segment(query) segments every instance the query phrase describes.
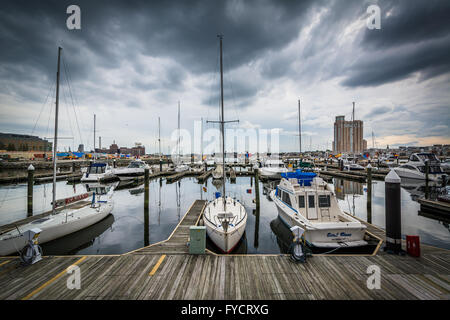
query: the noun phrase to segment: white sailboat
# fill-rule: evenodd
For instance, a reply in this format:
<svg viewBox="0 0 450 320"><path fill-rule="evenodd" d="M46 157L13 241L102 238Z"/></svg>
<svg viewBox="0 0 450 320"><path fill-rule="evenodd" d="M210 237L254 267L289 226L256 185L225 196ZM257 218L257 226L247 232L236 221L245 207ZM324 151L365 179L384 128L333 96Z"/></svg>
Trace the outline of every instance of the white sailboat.
<svg viewBox="0 0 450 320"><path fill-rule="evenodd" d="M225 170L222 170L222 195L214 200L208 203L204 211L204 222L206 229L207 235L222 252L227 253L231 252L239 242L245 232L247 217L247 213L244 206L238 201L230 197L226 197L225 187L226 181L226 175ZM224 117L223 80L222 40L224 36L218 35L220 42L220 64L221 86L221 120L217 122L221 124L222 152L222 168L225 168L225 148L224 125L226 121Z"/></svg>
<svg viewBox="0 0 450 320"><path fill-rule="evenodd" d="M28 241L24 233L29 230L39 228L41 231L39 238L39 243L45 243L85 228L98 222L104 218L112 211L113 207L112 195L113 189L105 195L96 197L95 192L90 204L86 201L75 204L69 209L62 208L57 211L56 190L56 183L57 161L56 155L57 149L58 118L59 96L60 62L61 52L62 48L58 47L58 59L56 95L54 148L53 153L53 181L52 214L46 217L31 222L0 234L0 256L12 254L20 251L27 245Z"/></svg>
<svg viewBox="0 0 450 320"><path fill-rule="evenodd" d="M223 165L221 164L217 164L215 168L212 173L213 179L222 179L224 174Z"/></svg>
<svg viewBox="0 0 450 320"><path fill-rule="evenodd" d="M259 174L264 177L274 179L281 179L281 174L284 173L288 172L288 170L285 166L284 162L282 160L278 159L267 159L264 164L263 167L259 168Z"/></svg>

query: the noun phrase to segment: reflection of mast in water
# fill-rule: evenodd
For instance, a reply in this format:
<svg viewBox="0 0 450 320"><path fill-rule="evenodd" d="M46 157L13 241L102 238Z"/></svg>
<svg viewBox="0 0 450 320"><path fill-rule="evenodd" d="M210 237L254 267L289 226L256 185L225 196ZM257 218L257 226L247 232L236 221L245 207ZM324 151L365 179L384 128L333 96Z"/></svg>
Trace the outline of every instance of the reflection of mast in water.
<svg viewBox="0 0 450 320"><path fill-rule="evenodd" d="M159 194L158 211L158 225L160 225L161 208L161 196L162 182L162 178L160 178L159 183Z"/></svg>
<svg viewBox="0 0 450 320"><path fill-rule="evenodd" d="M181 192L180 187L181 189L181 183L179 180L177 184L176 182L176 193L177 209L178 221L180 221L181 215L180 217L181 201Z"/></svg>

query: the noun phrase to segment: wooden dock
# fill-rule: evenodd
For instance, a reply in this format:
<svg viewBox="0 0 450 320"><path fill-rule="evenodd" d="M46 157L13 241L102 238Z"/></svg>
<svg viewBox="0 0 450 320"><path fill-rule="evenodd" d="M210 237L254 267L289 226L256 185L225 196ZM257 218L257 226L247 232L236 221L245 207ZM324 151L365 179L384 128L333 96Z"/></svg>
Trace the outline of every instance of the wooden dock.
<svg viewBox="0 0 450 320"><path fill-rule="evenodd" d="M201 183L202 183L209 178L212 174L213 170L208 170L202 174L201 175L197 177L198 182Z"/></svg>
<svg viewBox="0 0 450 320"><path fill-rule="evenodd" d="M220 255L209 252L203 255L190 255L186 244L189 236L189 226L198 223L206 202L201 200L196 200L167 240L122 255L62 256L47 256L33 266L21 267L17 257L0 257L0 299L161 299L233 300L248 299L254 300L263 299L305 299L309 300L328 299L358 300L387 299L441 299L450 300L450 251L421 244L421 258L386 254L381 248L371 255L314 255L303 264L294 263L285 254ZM72 265L80 267L81 289L68 289L67 282L69 275L65 270ZM381 273L381 289L369 289L366 284L369 277L368 266L379 266ZM384 240L384 231L372 225L368 225L369 232Z"/></svg>
<svg viewBox="0 0 450 320"><path fill-rule="evenodd" d="M450 217L450 203L442 201L432 200L421 198L423 199L418 199L419 204L420 203L421 207L421 211L426 211L445 216Z"/></svg>

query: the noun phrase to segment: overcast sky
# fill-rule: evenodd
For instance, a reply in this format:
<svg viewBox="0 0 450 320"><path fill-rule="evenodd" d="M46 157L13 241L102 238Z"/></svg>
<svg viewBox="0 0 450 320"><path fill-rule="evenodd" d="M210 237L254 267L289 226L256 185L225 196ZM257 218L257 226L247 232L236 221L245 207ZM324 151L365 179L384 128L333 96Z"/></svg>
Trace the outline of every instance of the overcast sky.
<svg viewBox="0 0 450 320"><path fill-rule="evenodd" d="M171 144L171 132L177 128L177 104L181 102L181 127L192 131L196 120L217 120L219 116L218 33L224 34L225 118L240 119L239 128L281 129L281 151L298 151L298 98L302 106L303 150L332 148L334 117L340 114L351 120L352 102L356 103L356 119L364 120L364 136L371 148L373 131L378 148L388 145L428 145L436 143L450 143L450 1L363 1L359 0L323 1L56 1L3 1L0 9L0 131L52 137L53 133L57 47L63 48L60 106L60 136L74 139L60 141L61 149L82 143L90 149L93 145L93 114L97 115L97 136L102 136L102 146L108 146L115 140L119 146L132 146L136 141L145 144L147 153L155 151L158 120L160 116L164 153ZM375 3L381 8L381 29L369 30L366 25L367 7ZM76 3L81 9L81 30L68 30L66 7Z"/></svg>

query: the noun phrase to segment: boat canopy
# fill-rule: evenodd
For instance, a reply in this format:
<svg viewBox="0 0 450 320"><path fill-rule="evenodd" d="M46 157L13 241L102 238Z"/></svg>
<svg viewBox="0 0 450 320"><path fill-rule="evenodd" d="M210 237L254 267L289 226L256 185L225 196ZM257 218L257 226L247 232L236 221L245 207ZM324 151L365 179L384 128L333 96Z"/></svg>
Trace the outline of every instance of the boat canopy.
<svg viewBox="0 0 450 320"><path fill-rule="evenodd" d="M299 185L310 186L312 181L316 175L316 173L312 172L303 172L302 170L298 169L295 171L291 172L281 173L282 178L289 179L290 179L294 178L298 180Z"/></svg>
<svg viewBox="0 0 450 320"><path fill-rule="evenodd" d="M93 163L89 166L94 167L104 167L107 165L104 163Z"/></svg>

